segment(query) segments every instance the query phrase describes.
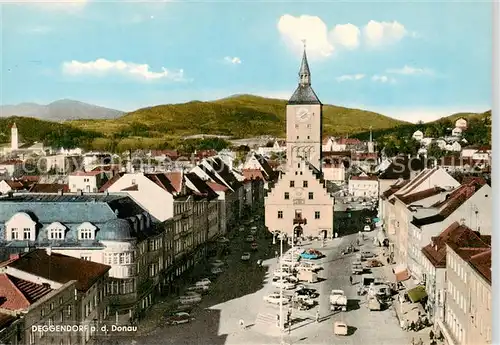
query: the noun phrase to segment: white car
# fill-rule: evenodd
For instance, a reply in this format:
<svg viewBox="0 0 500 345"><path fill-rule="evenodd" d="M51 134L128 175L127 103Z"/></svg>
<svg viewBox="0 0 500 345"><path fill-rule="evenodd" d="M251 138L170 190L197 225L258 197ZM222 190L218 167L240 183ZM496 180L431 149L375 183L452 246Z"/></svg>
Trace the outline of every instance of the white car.
<svg viewBox="0 0 500 345"><path fill-rule="evenodd" d="M246 261L250 260L250 258L251 254L247 252L244 252L241 257L241 260Z"/></svg>
<svg viewBox="0 0 500 345"><path fill-rule="evenodd" d="M178 301L181 304L193 304L200 303L202 299L201 296L187 295L183 296L181 296Z"/></svg>
<svg viewBox="0 0 500 345"><path fill-rule="evenodd" d="M219 274L223 272L222 268L218 267L214 267L211 269L211 273L214 274Z"/></svg>
<svg viewBox="0 0 500 345"><path fill-rule="evenodd" d="M246 242L254 242L254 240L255 240L253 235L248 235L246 238Z"/></svg>
<svg viewBox="0 0 500 345"><path fill-rule="evenodd" d="M303 267L307 267L311 269L313 271L318 271L322 269L323 268L319 265L311 262L305 261L303 262L301 262L299 266L296 268L300 270L302 266Z"/></svg>
<svg viewBox="0 0 500 345"><path fill-rule="evenodd" d="M343 336L348 335L348 327L344 322L340 322L338 321L334 323L334 334L337 335L341 335Z"/></svg>
<svg viewBox="0 0 500 345"><path fill-rule="evenodd" d="M208 286L212 283L211 282L208 278L204 278L194 284L197 286Z"/></svg>
<svg viewBox="0 0 500 345"><path fill-rule="evenodd" d="M224 265L224 262L221 260L213 260L210 264L214 267L220 267Z"/></svg>
<svg viewBox="0 0 500 345"><path fill-rule="evenodd" d="M296 284L291 282L286 282L288 281L283 280L283 282L280 281L282 280L272 281L272 285L278 288L282 288L288 290L294 289L296 286Z"/></svg>
<svg viewBox="0 0 500 345"><path fill-rule="evenodd" d="M276 277L287 277L292 275L293 274L284 271L284 270L282 271L278 269L274 271L273 275Z"/></svg>
<svg viewBox="0 0 500 345"><path fill-rule="evenodd" d="M288 304L289 302L289 298L285 296L281 299L279 293L273 293L269 295L263 297L264 301L265 301L272 304L280 304L280 303L284 304Z"/></svg>
<svg viewBox="0 0 500 345"><path fill-rule="evenodd" d="M371 231L371 229L370 225L365 225L363 231L367 232Z"/></svg>

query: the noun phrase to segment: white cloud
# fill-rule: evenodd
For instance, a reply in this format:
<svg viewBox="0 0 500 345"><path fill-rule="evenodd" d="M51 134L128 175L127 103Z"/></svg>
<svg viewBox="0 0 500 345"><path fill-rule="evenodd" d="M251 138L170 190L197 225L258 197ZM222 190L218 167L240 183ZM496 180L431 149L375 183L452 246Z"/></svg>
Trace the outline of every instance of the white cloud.
<svg viewBox="0 0 500 345"><path fill-rule="evenodd" d="M29 27L24 30L24 32L31 34L45 34L50 32L54 30L50 27L46 26L36 26L34 27Z"/></svg>
<svg viewBox="0 0 500 345"><path fill-rule="evenodd" d="M360 42L360 37L361 33L360 29L356 26L349 23L350 24L336 25L330 32L330 38L332 43L336 44L341 45L349 49L354 49L358 47Z"/></svg>
<svg viewBox="0 0 500 345"><path fill-rule="evenodd" d="M74 76L83 75L103 76L111 74L119 74L128 76L147 81L154 80L165 79L175 81L185 81L184 76L184 71L181 69L177 71L172 71L162 67L161 72L153 72L148 64L140 64L119 60L115 61L111 61L101 58L94 61L84 62L73 60L69 62L64 62L62 67L63 73Z"/></svg>
<svg viewBox="0 0 500 345"><path fill-rule="evenodd" d="M396 69L387 69L386 72L389 73L393 74L410 75L434 75L434 71L430 69L426 68L417 68L406 65L402 68Z"/></svg>
<svg viewBox="0 0 500 345"><path fill-rule="evenodd" d="M379 46L394 43L399 41L407 35L409 34L405 27L400 23L396 21L390 22L379 22L372 20L363 28L364 37L367 44L373 46Z"/></svg>
<svg viewBox="0 0 500 345"><path fill-rule="evenodd" d="M238 57L234 57L226 56L225 58L224 56L224 61L231 64L241 64L242 62L240 58Z"/></svg>
<svg viewBox="0 0 500 345"><path fill-rule="evenodd" d="M322 58L330 56L334 52L334 47L329 40L328 35L328 30L326 25L319 17L315 16L303 15L299 17L295 17L287 14L280 17L277 27L282 37L282 38L291 49L297 53L301 53L303 49L303 44L302 40L306 40L308 56L313 59L318 58Z"/></svg>
<svg viewBox="0 0 500 345"><path fill-rule="evenodd" d="M348 81L354 81L363 79L366 76L363 74L354 74L352 75L343 75L339 77L338 77L335 79L339 82Z"/></svg>
<svg viewBox="0 0 500 345"><path fill-rule="evenodd" d="M386 83L395 83L396 81L395 79L384 75L373 75L371 79L375 82Z"/></svg>
<svg viewBox="0 0 500 345"><path fill-rule="evenodd" d="M52 11L66 11L71 12L78 11L85 7L89 0L59 0L55 1L39 0L0 0L0 4L26 5L35 6L40 9Z"/></svg>

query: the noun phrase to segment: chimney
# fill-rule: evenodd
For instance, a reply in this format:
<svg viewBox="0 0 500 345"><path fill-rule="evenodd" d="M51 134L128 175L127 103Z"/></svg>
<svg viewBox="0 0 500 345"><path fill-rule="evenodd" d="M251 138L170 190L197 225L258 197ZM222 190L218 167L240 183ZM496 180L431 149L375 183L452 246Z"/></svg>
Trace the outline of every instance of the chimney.
<svg viewBox="0 0 500 345"><path fill-rule="evenodd" d="M59 189L58 191L58 195L62 196L64 193L63 189Z"/></svg>
<svg viewBox="0 0 500 345"><path fill-rule="evenodd" d="M51 255L52 252L50 247L46 248L46 253L48 256L52 256Z"/></svg>

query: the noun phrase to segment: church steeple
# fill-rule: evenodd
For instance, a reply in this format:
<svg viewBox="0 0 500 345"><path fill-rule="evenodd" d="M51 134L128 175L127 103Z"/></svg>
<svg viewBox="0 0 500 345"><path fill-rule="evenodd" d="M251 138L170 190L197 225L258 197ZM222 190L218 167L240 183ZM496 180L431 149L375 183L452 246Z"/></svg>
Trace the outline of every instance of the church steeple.
<svg viewBox="0 0 500 345"><path fill-rule="evenodd" d="M304 42L304 49L303 56L300 69L299 72L299 84L302 86L310 86L311 84L311 75L307 59L306 48L305 39Z"/></svg>

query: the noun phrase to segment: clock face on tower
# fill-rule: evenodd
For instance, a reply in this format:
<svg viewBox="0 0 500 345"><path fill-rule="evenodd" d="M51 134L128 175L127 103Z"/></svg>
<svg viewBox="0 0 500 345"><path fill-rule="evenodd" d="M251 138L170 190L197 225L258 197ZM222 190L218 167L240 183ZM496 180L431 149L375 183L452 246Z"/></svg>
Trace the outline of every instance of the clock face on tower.
<svg viewBox="0 0 500 345"><path fill-rule="evenodd" d="M296 120L299 122L305 122L309 120L311 118L311 114L307 108L303 107L299 108L298 108L296 112Z"/></svg>

